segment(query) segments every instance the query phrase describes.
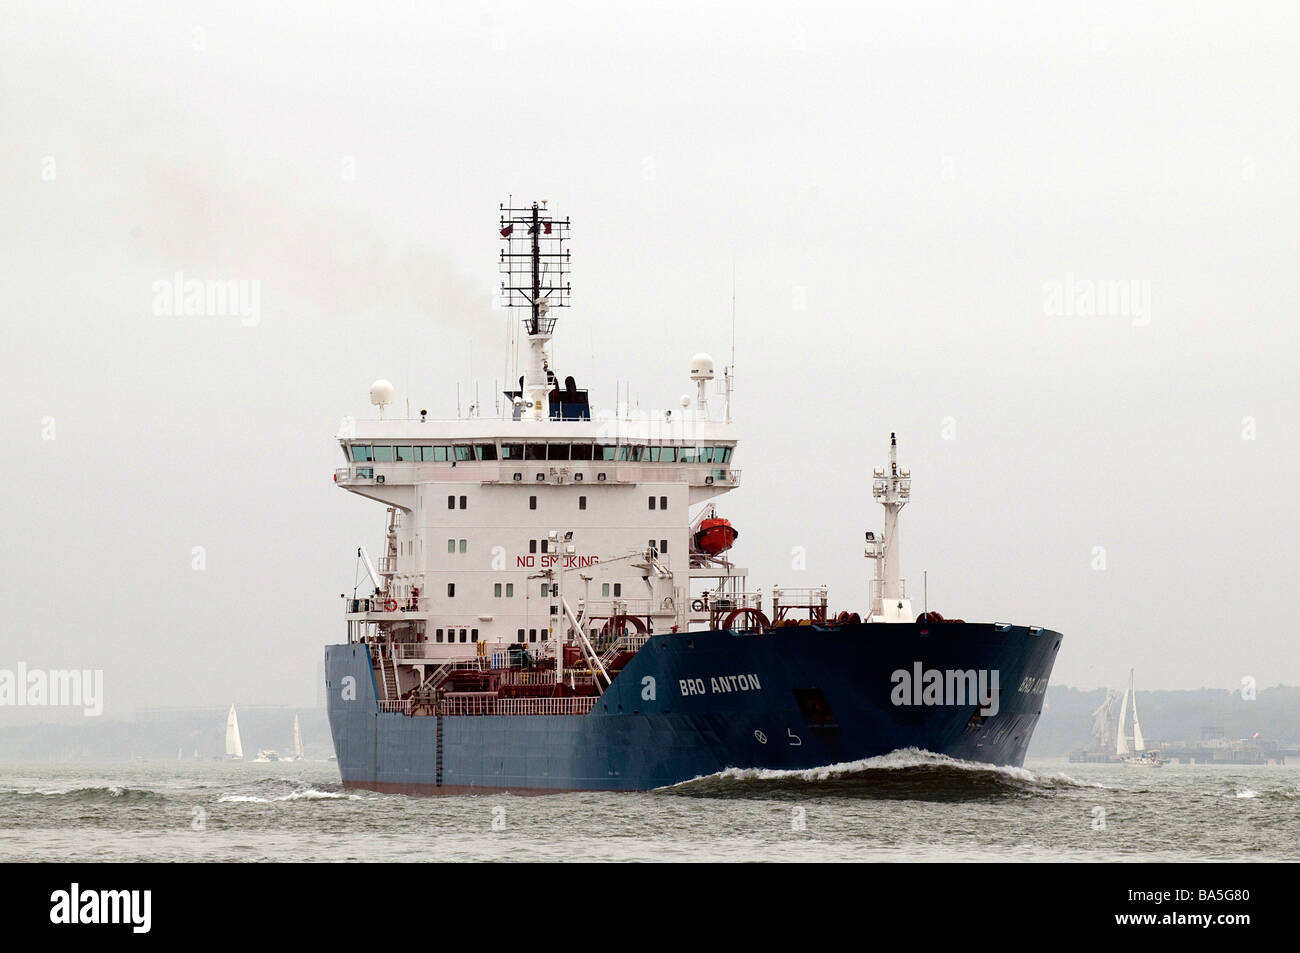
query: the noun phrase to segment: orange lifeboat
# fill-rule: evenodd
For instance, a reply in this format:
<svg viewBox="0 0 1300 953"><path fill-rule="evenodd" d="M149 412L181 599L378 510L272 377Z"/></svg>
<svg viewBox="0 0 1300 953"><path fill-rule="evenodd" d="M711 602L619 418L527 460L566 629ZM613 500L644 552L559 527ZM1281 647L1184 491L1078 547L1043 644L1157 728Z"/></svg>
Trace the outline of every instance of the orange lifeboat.
<svg viewBox="0 0 1300 953"><path fill-rule="evenodd" d="M732 547L739 534L727 519L712 517L702 521L699 528L694 537L697 548L708 555L719 555Z"/></svg>

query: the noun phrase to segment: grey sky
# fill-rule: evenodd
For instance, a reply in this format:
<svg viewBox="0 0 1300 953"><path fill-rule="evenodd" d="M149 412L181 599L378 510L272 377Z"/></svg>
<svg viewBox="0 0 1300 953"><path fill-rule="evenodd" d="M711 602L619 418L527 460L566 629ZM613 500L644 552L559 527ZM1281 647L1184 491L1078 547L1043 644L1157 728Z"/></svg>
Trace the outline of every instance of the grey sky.
<svg viewBox="0 0 1300 953"><path fill-rule="evenodd" d="M1086 687L1118 683L1132 665L1146 689L1300 682L1289 602L1297 569L1297 288L1300 28L1289 5L921 5L638 5L634 6L362 4L261 4L9 5L0 10L0 296L4 333L4 622L0 666L104 668L109 716L146 705L314 702L320 646L343 635L338 594L352 589L356 544L378 545L384 511L333 487L338 418L368 412L367 385L383 375L413 407L454 415L457 383L489 399L504 367L504 315L492 309L498 202L542 198L573 219L574 307L561 315L555 362L607 406L621 380L644 408L675 405L693 352L730 353L731 263L737 271L737 414L745 485L720 507L743 531L737 555L756 585L830 583L836 607L866 607L862 530L881 524L868 479L896 429L915 495L903 516L903 569L916 601L927 569L931 607L951 616L1047 625L1069 636L1052 681ZM260 281L260 319L156 316L150 286L174 275ZM1151 293L1147 314L1050 314L1050 282L1133 281ZM796 546L807 548L807 571L790 569ZM205 547L206 570L191 569L194 546Z"/></svg>

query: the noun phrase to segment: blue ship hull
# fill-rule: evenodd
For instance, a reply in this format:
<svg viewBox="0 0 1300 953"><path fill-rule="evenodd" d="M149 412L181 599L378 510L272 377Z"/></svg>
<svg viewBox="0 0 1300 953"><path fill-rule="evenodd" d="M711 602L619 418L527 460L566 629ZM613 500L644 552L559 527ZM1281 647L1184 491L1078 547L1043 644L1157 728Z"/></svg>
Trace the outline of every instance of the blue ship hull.
<svg viewBox="0 0 1300 953"><path fill-rule="evenodd" d="M733 768L807 769L916 748L967 760L1017 766L1023 763L1062 635L1046 629L947 622L920 624L869 624L780 628L760 634L727 630L654 635L586 715L528 716L417 716L380 712L371 661L365 645L333 645L325 648L328 713L340 772L345 787L409 794L459 794L484 791L648 790ZM974 670L998 681L995 702L935 689L933 675Z"/></svg>

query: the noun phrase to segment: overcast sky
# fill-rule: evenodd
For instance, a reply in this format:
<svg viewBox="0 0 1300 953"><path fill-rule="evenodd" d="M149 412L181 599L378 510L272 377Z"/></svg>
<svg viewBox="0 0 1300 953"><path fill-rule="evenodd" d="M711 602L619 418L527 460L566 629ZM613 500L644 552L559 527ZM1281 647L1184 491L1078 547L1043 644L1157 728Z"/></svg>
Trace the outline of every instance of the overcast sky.
<svg viewBox="0 0 1300 953"><path fill-rule="evenodd" d="M338 593L352 590L357 543L379 548L384 509L333 487L338 419L368 413L367 386L379 376L437 417L455 415L457 386L489 397L504 368L504 315L492 309L500 201L543 199L573 220L573 305L559 324L555 363L606 407L623 381L644 409L676 405L693 352L729 358L734 262L741 487L720 505L743 532L736 554L754 586L830 584L835 607L866 607L862 530L881 525L868 480L895 430L915 484L903 519L902 560L910 592L950 617L1046 625L1067 635L1052 681L1086 688L1119 684L1132 666L1143 688L1300 684L1294 617L1297 570L1297 292L1300 33L1293 4L734 4L708 11L695 4L388 4L264 3L4 4L0 9L0 307L3 311L3 629L0 666L103 668L109 716L152 705L314 703L321 645L344 636ZM259 282L258 319L158 314L152 285L174 276ZM1117 282L1132 298L1088 309L1087 290ZM794 547L806 548L807 570L790 568Z"/></svg>

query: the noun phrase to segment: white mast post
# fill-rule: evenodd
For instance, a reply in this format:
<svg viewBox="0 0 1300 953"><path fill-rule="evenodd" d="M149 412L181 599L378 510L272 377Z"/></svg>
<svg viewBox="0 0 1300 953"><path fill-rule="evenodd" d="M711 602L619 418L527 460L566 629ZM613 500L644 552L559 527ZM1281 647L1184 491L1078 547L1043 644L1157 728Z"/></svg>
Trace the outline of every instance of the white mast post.
<svg viewBox="0 0 1300 953"><path fill-rule="evenodd" d="M880 591L877 601L873 600L872 613L876 621L913 622L910 601L906 598L902 579L899 546L899 513L910 499L910 469L898 467L897 458L896 433L891 433L890 458L888 473L878 468L874 471L873 496L885 509L883 538L874 557L879 560L877 577Z"/></svg>

